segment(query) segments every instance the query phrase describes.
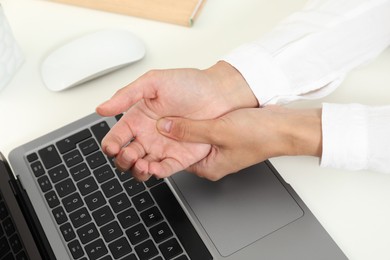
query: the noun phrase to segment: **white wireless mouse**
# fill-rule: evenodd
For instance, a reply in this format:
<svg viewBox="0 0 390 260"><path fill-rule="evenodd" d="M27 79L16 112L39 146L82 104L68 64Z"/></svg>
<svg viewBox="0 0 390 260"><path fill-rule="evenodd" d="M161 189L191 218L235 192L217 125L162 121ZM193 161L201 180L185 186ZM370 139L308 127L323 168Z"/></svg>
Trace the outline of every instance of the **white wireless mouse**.
<svg viewBox="0 0 390 260"><path fill-rule="evenodd" d="M55 91L61 91L93 79L137 61L144 57L146 51L143 43L136 35L124 30L104 30L82 36L59 47L46 57L42 64L41 71L43 80L48 89Z"/></svg>

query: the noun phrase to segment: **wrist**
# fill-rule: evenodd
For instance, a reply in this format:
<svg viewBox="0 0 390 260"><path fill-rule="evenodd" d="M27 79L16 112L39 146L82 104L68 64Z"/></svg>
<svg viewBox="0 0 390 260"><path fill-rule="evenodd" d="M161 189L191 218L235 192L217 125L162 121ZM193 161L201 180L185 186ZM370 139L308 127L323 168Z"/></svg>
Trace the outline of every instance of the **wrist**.
<svg viewBox="0 0 390 260"><path fill-rule="evenodd" d="M241 108L249 108L258 107L259 105L258 101L247 82L238 70L228 63L224 61L219 61L205 71L216 84L220 89L221 97L224 103L229 106L229 111L235 110Z"/></svg>
<svg viewBox="0 0 390 260"><path fill-rule="evenodd" d="M293 156L300 155L321 157L322 153L322 128L321 119L322 109L290 109L279 107L277 107L278 113L274 117L275 121L274 125L276 129L274 130L279 133L279 145L275 147L275 156L289 155Z"/></svg>
<svg viewBox="0 0 390 260"><path fill-rule="evenodd" d="M292 155L305 155L312 156L321 157L322 151L322 128L321 119L322 109L310 109L308 110L298 110L294 111L291 121L291 130L292 150L291 148Z"/></svg>

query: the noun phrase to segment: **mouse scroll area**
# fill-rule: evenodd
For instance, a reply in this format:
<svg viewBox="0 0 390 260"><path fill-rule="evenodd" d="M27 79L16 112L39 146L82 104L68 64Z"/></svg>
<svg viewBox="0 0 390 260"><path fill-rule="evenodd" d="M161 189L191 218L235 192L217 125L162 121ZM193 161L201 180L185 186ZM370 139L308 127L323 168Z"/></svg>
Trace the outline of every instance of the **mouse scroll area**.
<svg viewBox="0 0 390 260"><path fill-rule="evenodd" d="M124 30L104 30L82 36L64 44L50 53L44 60L41 67L41 72L42 78L47 88L53 91L61 91L78 85L101 76L140 60L145 56L146 50L144 43L136 36L132 33Z"/></svg>

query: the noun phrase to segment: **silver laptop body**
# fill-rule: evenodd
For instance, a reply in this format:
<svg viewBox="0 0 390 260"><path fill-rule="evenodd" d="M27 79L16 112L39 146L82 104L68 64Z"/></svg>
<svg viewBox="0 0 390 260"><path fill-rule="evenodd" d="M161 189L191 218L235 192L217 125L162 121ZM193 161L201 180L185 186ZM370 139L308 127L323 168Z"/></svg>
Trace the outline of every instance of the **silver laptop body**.
<svg viewBox="0 0 390 260"><path fill-rule="evenodd" d="M178 260L187 259L201 260L208 259L240 260L279 259L347 259L343 253L289 184L285 182L268 160L226 177L217 182L211 182L184 171L164 180L159 180L149 185L142 184L142 191L133 194L140 186L131 182L131 173L118 173L109 158L104 158L105 163L97 162L103 158L91 155L97 153L96 143L100 144L103 133L94 134L93 127L111 127L117 122L117 118L102 118L95 114L83 118L17 148L10 153L9 159L12 170L29 200L31 213L36 216L40 239L46 242L46 256L50 259L174 259ZM104 208L113 213L110 219L103 221L99 211ZM74 136L88 128L91 134L78 139ZM94 205L102 196L105 204ZM123 200L128 202L128 208L121 208ZM88 175L78 178L83 173L82 169L89 171ZM110 187L121 191L110 194ZM50 160L54 149L57 155ZM84 194L78 197L79 187ZM88 220L79 220L89 214ZM70 186L72 190L67 193L66 188ZM96 149L91 152L88 147ZM42 159L48 155L50 159ZM110 171L110 179L106 176ZM93 182L92 186L87 180Z"/></svg>

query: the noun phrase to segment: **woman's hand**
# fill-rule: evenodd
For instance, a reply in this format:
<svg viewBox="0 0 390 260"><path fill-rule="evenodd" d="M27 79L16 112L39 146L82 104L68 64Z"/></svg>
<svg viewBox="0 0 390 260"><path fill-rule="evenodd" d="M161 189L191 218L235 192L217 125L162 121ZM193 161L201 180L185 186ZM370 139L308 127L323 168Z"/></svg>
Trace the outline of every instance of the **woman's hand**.
<svg viewBox="0 0 390 260"><path fill-rule="evenodd" d="M273 157L285 155L304 155L321 156L322 148L321 121L321 109L303 110L296 110L275 106L269 106L264 108L240 109L229 113L217 119L205 120L192 120L180 118L163 118L158 121L157 127L160 133L176 141L186 143L210 144L211 148L207 156L187 169L197 175L214 181L252 165Z"/></svg>
<svg viewBox="0 0 390 260"><path fill-rule="evenodd" d="M159 70L151 71L117 92L111 99L96 108L97 113L103 116L113 116L120 113L125 112L124 116L111 130L102 141L103 150L108 156L116 157L116 164L119 169L124 170L132 169L133 175L140 180L146 180L151 173L159 177L166 177L195 163L205 157L209 151L211 145L180 143L159 134L156 128L156 123L159 118L169 116L175 116L193 119L209 119L216 118L230 111L241 108L258 106L257 100L246 82L238 71L226 62L219 62L207 70L187 69Z"/></svg>

